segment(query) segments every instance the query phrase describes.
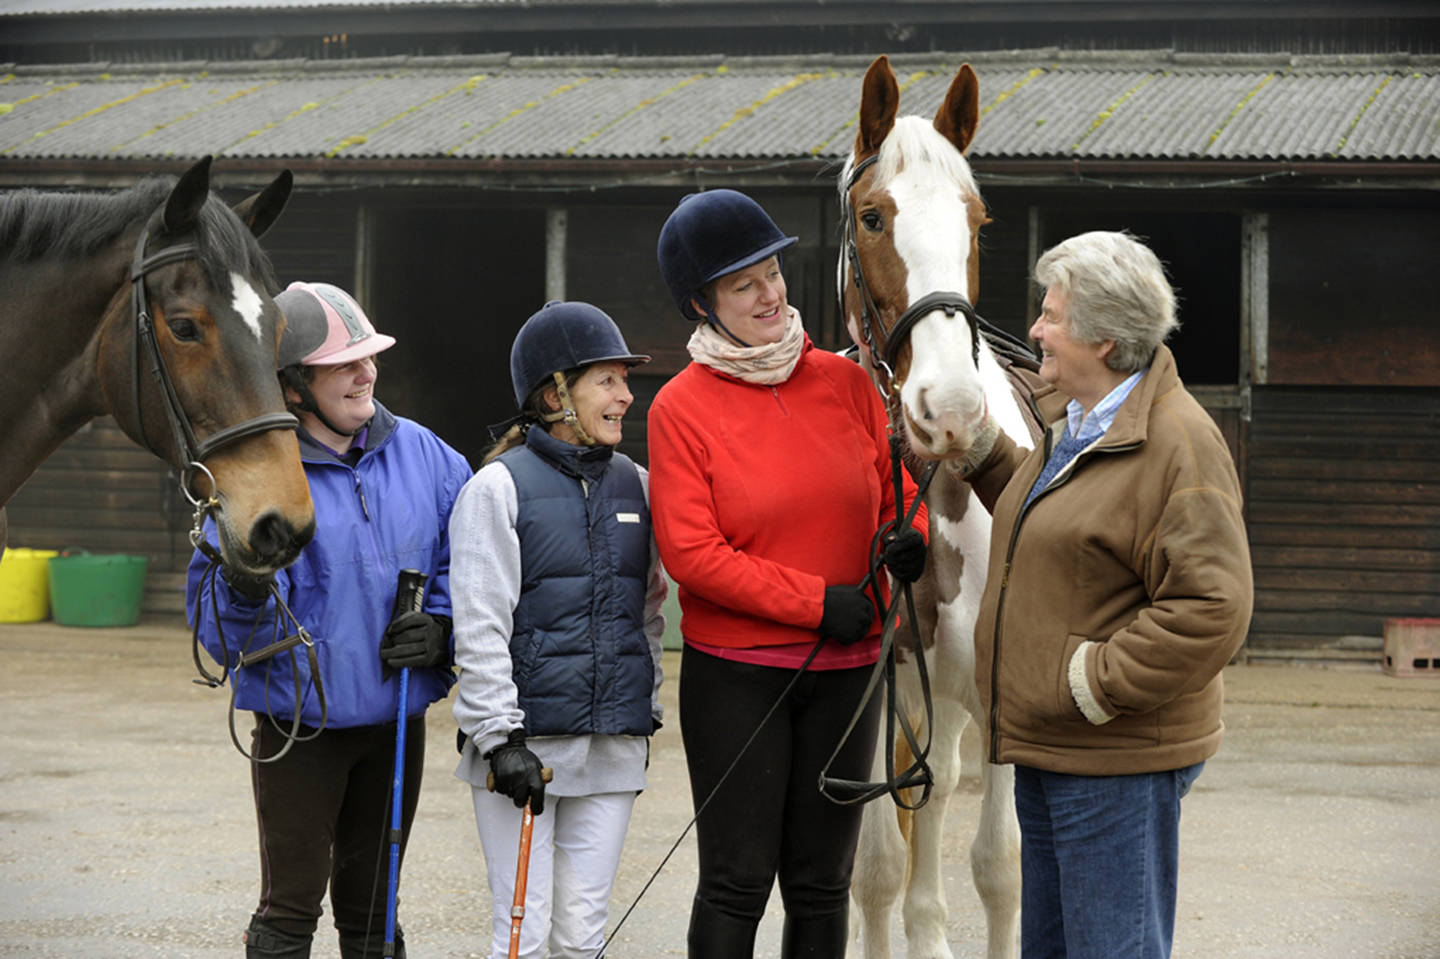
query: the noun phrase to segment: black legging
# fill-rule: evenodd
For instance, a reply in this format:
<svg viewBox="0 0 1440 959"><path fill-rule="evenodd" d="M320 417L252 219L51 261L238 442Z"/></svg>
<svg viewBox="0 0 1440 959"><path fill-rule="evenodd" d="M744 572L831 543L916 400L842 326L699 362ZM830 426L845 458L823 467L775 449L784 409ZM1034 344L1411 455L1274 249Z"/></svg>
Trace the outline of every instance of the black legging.
<svg viewBox="0 0 1440 959"><path fill-rule="evenodd" d="M870 668L807 672L764 727L696 822L699 874L692 928L693 947L698 917L709 914L725 924L753 930L761 918L777 874L788 921L838 925L842 938L848 914L848 891L863 807L835 805L818 793L818 774L837 744L863 692ZM696 651L687 645L683 650L680 680L680 721L695 807L704 802L739 750L794 676L794 670L737 663ZM864 781L868 779L875 745L880 697L875 696L830 771L832 776Z"/></svg>
<svg viewBox="0 0 1440 959"><path fill-rule="evenodd" d="M394 722L370 726L324 730L313 740L299 741L277 762L251 765L260 837L261 898L253 918L288 935L307 938L315 931L328 884L336 928L344 939L371 939L377 956L384 939L388 881L390 806L393 784L396 729ZM423 713L408 720L403 792L401 858L418 801L425 748L425 725ZM259 715L252 742L257 755L274 755L285 742L269 720ZM305 726L302 735L314 732Z"/></svg>

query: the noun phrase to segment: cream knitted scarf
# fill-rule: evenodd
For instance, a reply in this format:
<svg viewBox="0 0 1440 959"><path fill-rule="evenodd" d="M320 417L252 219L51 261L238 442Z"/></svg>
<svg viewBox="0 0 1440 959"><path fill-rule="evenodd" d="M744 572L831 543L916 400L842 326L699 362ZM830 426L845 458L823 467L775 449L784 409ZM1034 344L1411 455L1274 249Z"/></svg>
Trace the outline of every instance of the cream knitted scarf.
<svg viewBox="0 0 1440 959"><path fill-rule="evenodd" d="M803 325L798 310L789 305L784 334L779 341L754 347L741 347L728 340L708 322L699 323L686 345L694 361L751 383L762 385L772 385L786 381L792 374L800 358L805 340Z"/></svg>

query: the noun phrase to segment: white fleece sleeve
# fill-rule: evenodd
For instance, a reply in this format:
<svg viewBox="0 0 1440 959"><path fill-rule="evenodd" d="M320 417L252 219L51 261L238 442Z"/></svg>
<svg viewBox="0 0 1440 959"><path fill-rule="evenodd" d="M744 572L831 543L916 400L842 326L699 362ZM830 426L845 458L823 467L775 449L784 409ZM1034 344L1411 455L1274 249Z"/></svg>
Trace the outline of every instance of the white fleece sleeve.
<svg viewBox="0 0 1440 959"><path fill-rule="evenodd" d="M450 588L454 617L455 664L461 668L453 711L461 732L473 742L481 755L501 744L512 730L523 727L524 719L513 678L509 642L521 587L521 553L515 525L519 506L511 473L503 464L494 461L481 469L462 489L450 517Z"/></svg>
<svg viewBox="0 0 1440 959"><path fill-rule="evenodd" d="M1080 644L1073 653L1068 666L1068 676L1071 693L1077 706L1088 721L1097 726L1105 724L1116 717L1105 711L1092 692L1087 673L1087 651L1089 647L1099 645L1091 641L1085 641Z"/></svg>

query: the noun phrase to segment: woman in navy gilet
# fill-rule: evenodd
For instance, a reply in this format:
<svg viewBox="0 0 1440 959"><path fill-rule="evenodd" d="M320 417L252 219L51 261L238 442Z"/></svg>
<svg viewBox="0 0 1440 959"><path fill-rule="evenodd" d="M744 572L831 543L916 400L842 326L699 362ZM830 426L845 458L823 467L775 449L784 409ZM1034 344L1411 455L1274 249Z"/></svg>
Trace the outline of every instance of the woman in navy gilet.
<svg viewBox="0 0 1440 959"><path fill-rule="evenodd" d="M515 337L511 355L512 382L519 412L460 495L451 517L451 582L459 688L454 710L462 734L458 777L470 784L493 902L491 956L507 956L521 812L528 801L535 816L520 951L521 957L593 957L602 946L609 899L635 797L645 787L649 737L660 724L662 604L667 586L651 533L647 471L616 450L632 397L627 385L628 369L650 358L631 354L612 318L585 302L550 302L530 318ZM552 783L541 778L545 767L554 770Z"/></svg>

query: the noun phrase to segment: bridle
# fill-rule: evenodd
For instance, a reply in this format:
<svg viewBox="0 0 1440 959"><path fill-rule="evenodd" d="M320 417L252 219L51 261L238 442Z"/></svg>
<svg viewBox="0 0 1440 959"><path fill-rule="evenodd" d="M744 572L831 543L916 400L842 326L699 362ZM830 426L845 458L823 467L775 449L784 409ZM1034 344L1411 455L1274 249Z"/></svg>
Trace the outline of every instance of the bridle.
<svg viewBox="0 0 1440 959"><path fill-rule="evenodd" d="M919 319L939 309L950 317L963 313L971 331L972 363L979 365L981 335L985 336L988 348L1014 358L1030 354L1026 344L982 319L966 296L956 291L933 291L908 306L887 331L860 262L855 212L849 196L863 175L878 159L877 152L856 165L847 180L841 196L844 251L852 279L860 294L860 331L872 359L872 379L890 415L890 448L897 518L878 532L871 551L871 568L867 580L882 613L883 645L865 692L836 749L820 774L820 792L838 804L864 803L888 793L900 808L915 810L927 803L934 780L927 761L933 734L933 697L910 583L901 583L888 609L880 605L878 551L887 533L908 527L934 475L938 462L932 460L916 479L917 493L908 511L905 507L901 476L904 442L901 432L901 381L894 372L900 351ZM893 770L897 723L915 760L907 769L878 784L830 778L827 771L860 719L884 672L887 690L886 771ZM922 748L906 716L898 709L893 638L902 600L908 615L929 736ZM899 790L918 786L923 791L914 803L906 801ZM843 314L844 290L842 285L837 299Z"/></svg>
<svg viewBox="0 0 1440 959"><path fill-rule="evenodd" d="M213 477L202 463L207 456L244 438L275 429L297 429L299 420L289 412L265 413L198 439L182 406L159 346L154 323L147 302L144 279L149 273L163 266L199 257L195 244L182 244L166 247L153 254L145 254L149 227L142 229L137 241L130 275L132 316L134 320L135 346L132 369L133 403L138 431L143 444L153 449L145 426L141 396L141 360L148 360L151 374L157 382L168 424L181 464L180 487L191 504L207 512L219 505ZM199 472L210 478L211 495L203 500L192 491L192 483Z"/></svg>
<svg viewBox="0 0 1440 959"><path fill-rule="evenodd" d="M862 176L880 158L877 152L857 164L847 180L842 192L841 215L844 232L844 254L849 265L851 277L860 294L860 326L862 336L873 360L876 385L888 407L899 402L899 394L904 382L896 378L894 371L900 351L918 320L936 310L943 310L950 318L961 312L971 327L972 361L978 364L980 329L983 322L966 296L956 291L938 291L927 294L908 306L888 330L884 327L880 311L873 298L859 257L855 210L848 197ZM843 288L839 300L843 304Z"/></svg>
<svg viewBox="0 0 1440 959"><path fill-rule="evenodd" d="M198 439L181 403L160 349L145 290L145 276L168 264L199 258L196 244L176 244L147 255L148 226L140 231L132 261L130 298L135 340L132 369L133 403L137 428L143 445L154 450L145 427L141 390L141 362L146 359L160 392L167 421L182 466L178 485L194 509L189 537L192 547L199 550L211 563L205 574L209 577L212 607L225 661L221 677L207 671L199 658L199 614L193 615L192 654L203 685L219 687L232 667L216 605L214 578L223 562L221 554L203 535L203 520L220 505L214 478L202 461L214 452L250 436L273 430L295 430L299 419L290 412L263 413ZM234 669L258 663L288 650L292 657L292 674L295 678L293 719L283 748L274 756L261 758L248 753L238 740L234 722L234 683L231 696L230 733L236 748L254 762L268 762L281 758L293 743L317 736L320 730L304 736L299 734L301 706L305 692L293 663L295 646L304 645L322 713L320 729L324 729L327 710L313 639L293 615L272 584L270 590L281 614L275 622L277 634L290 633L258 650L248 651L256 630L237 653ZM194 481L202 472L210 482L210 495L201 497L191 489ZM295 630L281 629L287 618Z"/></svg>
<svg viewBox="0 0 1440 959"><path fill-rule="evenodd" d="M958 292L941 291L928 294L904 310L891 328L885 328L859 258L855 210L848 197L860 178L879 159L876 153L860 162L851 173L842 192L842 221L844 229L844 252L861 299L860 331L873 359L872 377L891 418L890 452L897 518L877 532L872 548L867 583L882 614L882 648L866 688L834 752L819 773L819 791L830 800L842 805L863 804L888 793L898 807L916 811L928 801L935 779L927 761L934 733L934 708L930 679L911 584L900 582L888 608L881 603L879 554L886 536L910 526L938 465L930 462L916 481L916 496L907 510L902 483L904 441L896 426L902 383L893 372L900 352L918 319L936 310L944 310L949 317L963 312L971 328L974 360L978 364L980 320L968 298ZM887 697L885 753L887 774L894 769L895 730L898 726L914 759L909 767L881 782L869 783L830 777L827 772L857 725L884 675ZM907 612L926 718L927 738L923 747L898 702L894 640L902 601ZM912 802L906 799L900 790L920 788L920 796ZM843 311L843 288L838 299Z"/></svg>

